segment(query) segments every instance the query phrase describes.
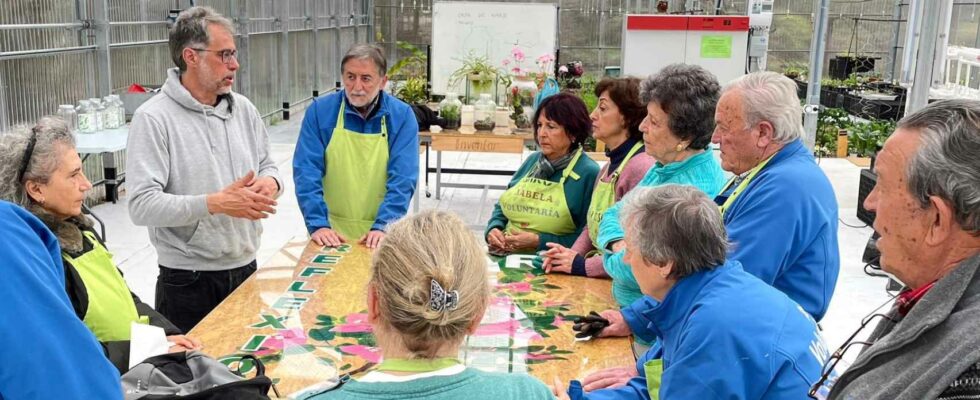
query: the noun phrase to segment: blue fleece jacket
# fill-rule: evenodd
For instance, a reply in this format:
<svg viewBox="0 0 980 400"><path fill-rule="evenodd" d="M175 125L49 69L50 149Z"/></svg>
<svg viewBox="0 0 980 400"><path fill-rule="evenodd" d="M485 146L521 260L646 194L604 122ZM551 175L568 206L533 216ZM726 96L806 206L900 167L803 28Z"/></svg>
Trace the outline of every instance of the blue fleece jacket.
<svg viewBox="0 0 980 400"><path fill-rule="evenodd" d="M105 356L101 347L93 335L77 317L65 291L65 280L60 247L56 238L42 222L28 212L8 202L0 201L0 236L5 240L0 249L0 258L3 262L3 277L0 281L0 291L4 296L3 305L0 309L0 343L4 343L3 360L0 364L0 399L122 399L119 374Z"/></svg>
<svg viewBox="0 0 980 400"><path fill-rule="evenodd" d="M724 184L724 176L721 167L710 151L705 151L679 162L663 165L658 161L635 187L654 187L667 184L678 184L695 186L710 197L715 196ZM621 200L605 211L599 227L598 243L604 251L603 267L613 280L613 294L619 306L626 306L643 296L629 266L623 259L624 251L613 253L608 250L611 243L620 240L625 236L618 214L622 204Z"/></svg>
<svg viewBox="0 0 980 400"><path fill-rule="evenodd" d="M387 93L381 92L376 109L370 113L368 119L363 118L347 100L343 90L314 100L306 111L294 153L293 166L296 195L308 232L312 233L321 228L329 228L328 207L323 198L322 179L326 174L325 151L336 125L341 101L345 102L344 124L346 129L364 134L377 134L381 132L381 119L385 116L388 134L389 157L387 169L386 192L371 230L382 230L390 223L406 214L415 190L419 174L418 139L418 123L410 106ZM356 190L354 187L343 190Z"/></svg>
<svg viewBox="0 0 980 400"><path fill-rule="evenodd" d="M840 266L837 234L838 230L838 205L833 189L829 181L801 140L797 140L782 148L756 176L723 215L729 239L734 245L729 257L742 263L745 270L785 293L798 303L818 321L825 315L835 288ZM715 199L720 206L728 193L723 193Z"/></svg>
<svg viewBox="0 0 980 400"><path fill-rule="evenodd" d="M623 316L635 334L650 341L659 336L663 348L654 347L636 362L639 375L623 387L593 391L587 394L569 393L574 399L650 399L643 364L652 359L662 356L663 370L659 398L668 400L743 399L806 399L810 384L819 378L822 364L828 355L825 345L817 330L815 321L790 298L743 270L737 261L728 261L722 266L690 275L678 281L661 303L647 295L623 310Z"/></svg>

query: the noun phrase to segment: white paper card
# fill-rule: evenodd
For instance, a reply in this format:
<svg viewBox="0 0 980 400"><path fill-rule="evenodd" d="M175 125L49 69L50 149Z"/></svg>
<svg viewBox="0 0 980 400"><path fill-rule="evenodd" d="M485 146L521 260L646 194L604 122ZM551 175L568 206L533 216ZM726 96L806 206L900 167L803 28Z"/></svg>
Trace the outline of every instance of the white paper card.
<svg viewBox="0 0 980 400"><path fill-rule="evenodd" d="M170 345L162 328L150 325L132 322L131 327L130 354L129 367L131 368L150 357L168 353Z"/></svg>

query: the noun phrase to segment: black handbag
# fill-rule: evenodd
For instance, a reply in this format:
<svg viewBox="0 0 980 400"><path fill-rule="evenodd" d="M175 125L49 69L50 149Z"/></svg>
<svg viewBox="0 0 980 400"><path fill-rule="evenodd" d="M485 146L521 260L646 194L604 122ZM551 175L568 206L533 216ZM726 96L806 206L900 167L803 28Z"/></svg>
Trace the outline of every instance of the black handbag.
<svg viewBox="0 0 980 400"><path fill-rule="evenodd" d="M249 359L255 364L256 377L247 379L211 357L197 351L189 352L171 353L148 358L125 373L121 378L125 400L252 400L269 399L268 394L273 382L264 374L264 366L258 359L249 355L243 356L242 360Z"/></svg>

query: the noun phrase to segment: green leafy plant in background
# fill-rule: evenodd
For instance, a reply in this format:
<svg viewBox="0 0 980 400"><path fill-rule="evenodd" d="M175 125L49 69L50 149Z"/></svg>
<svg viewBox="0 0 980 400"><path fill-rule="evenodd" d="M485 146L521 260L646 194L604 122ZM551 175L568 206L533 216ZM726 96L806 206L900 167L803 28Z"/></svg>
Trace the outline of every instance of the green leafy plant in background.
<svg viewBox="0 0 980 400"><path fill-rule="evenodd" d="M400 78L404 78L412 76L424 75L426 67L427 58L425 53L410 43L402 41L397 41L396 46L410 55L399 60L388 69L388 77Z"/></svg>
<svg viewBox="0 0 980 400"><path fill-rule="evenodd" d="M840 129L850 130L853 125L849 115L844 109L838 108L826 108L820 112L817 128L816 139L814 150L815 155L819 157L825 157L832 156L836 153L837 147L837 137Z"/></svg>
<svg viewBox="0 0 980 400"><path fill-rule="evenodd" d="M464 57L456 60L463 64L449 76L449 87L455 87L460 83L467 79L473 81L474 89L477 93L490 93L487 90L497 77L499 72L498 68L489 61L488 57L475 55L471 52Z"/></svg>
<svg viewBox="0 0 980 400"><path fill-rule="evenodd" d="M412 104L418 104L425 103L428 99L427 84L429 83L425 77L425 72L427 60L425 53L412 44L399 40L396 44L398 48L408 53L409 55L397 61L388 71L388 76L392 79L397 82L394 92L397 97L406 102Z"/></svg>
<svg viewBox="0 0 980 400"><path fill-rule="evenodd" d="M798 62L791 62L783 65L783 71L784 75L792 79L805 79L808 74L808 68L805 64Z"/></svg>
<svg viewBox="0 0 980 400"><path fill-rule="evenodd" d="M439 112L439 116L447 120L451 120L458 121L460 118L460 110L458 106L454 105L447 105L440 108Z"/></svg>
<svg viewBox="0 0 980 400"><path fill-rule="evenodd" d="M428 101L427 86L427 80L422 77L412 77L401 83L397 87L395 96L409 104L423 104Z"/></svg>
<svg viewBox="0 0 980 400"><path fill-rule="evenodd" d="M587 76L581 79L581 88L577 94L584 102L588 111L592 112L598 104L599 99L594 93L597 83L596 77L591 76Z"/></svg>
<svg viewBox="0 0 980 400"><path fill-rule="evenodd" d="M880 148L895 129L896 123L890 120L872 120L867 123L859 123L854 125L853 130L849 138L849 153L864 157L871 157Z"/></svg>
<svg viewBox="0 0 980 400"><path fill-rule="evenodd" d="M581 79L581 88L573 92L585 103L588 112L592 112L598 104L599 99L594 93L597 82L596 78L590 75L587 75ZM593 136L589 136L583 144L584 151L596 151L596 142Z"/></svg>

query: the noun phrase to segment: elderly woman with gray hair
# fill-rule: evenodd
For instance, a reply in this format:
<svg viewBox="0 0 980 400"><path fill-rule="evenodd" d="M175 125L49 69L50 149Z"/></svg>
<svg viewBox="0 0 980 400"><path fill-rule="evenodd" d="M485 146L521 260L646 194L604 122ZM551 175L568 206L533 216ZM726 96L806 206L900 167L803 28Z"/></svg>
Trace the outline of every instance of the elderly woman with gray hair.
<svg viewBox="0 0 980 400"><path fill-rule="evenodd" d="M636 362L637 375L621 387L584 392L575 384L568 394L573 399L640 399L805 399L809 385L819 377L825 347L812 318L786 295L743 270L738 262L726 260L728 244L719 208L702 191L690 186L666 185L656 188L636 188L624 199L620 220L625 229L626 258L645 296L622 310L623 318L615 319L606 331L624 330L626 324L646 340L661 339L662 348L653 348ZM558 384L555 395L565 396Z"/></svg>
<svg viewBox="0 0 980 400"><path fill-rule="evenodd" d="M201 348L200 342L185 336L165 318L143 302L131 292L103 242L96 235L88 218L81 214L86 192L93 187L82 172L82 161L75 150L75 140L64 121L56 118L44 117L33 128L16 131L0 136L0 198L22 206L43 221L57 237L61 247L65 278L65 288L76 314L92 332L102 345L107 356L120 372L128 371L130 327L131 322L147 323L164 328L169 340L175 344L170 350L177 351Z"/></svg>
<svg viewBox="0 0 980 400"><path fill-rule="evenodd" d="M647 109L647 115L640 125L646 153L657 160L636 187L651 187L667 184L682 184L694 186L710 196L715 196L724 183L723 171L708 149L714 127L713 116L719 96L720 86L714 75L697 65L672 64L641 82L640 96ZM628 265L623 261L624 233L618 218L620 207L618 203L605 211L600 223L598 233L598 248L605 250L604 268L613 280L613 293L620 306L627 306L643 295Z"/></svg>

